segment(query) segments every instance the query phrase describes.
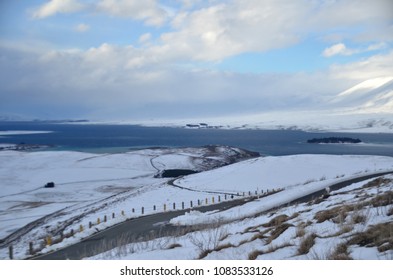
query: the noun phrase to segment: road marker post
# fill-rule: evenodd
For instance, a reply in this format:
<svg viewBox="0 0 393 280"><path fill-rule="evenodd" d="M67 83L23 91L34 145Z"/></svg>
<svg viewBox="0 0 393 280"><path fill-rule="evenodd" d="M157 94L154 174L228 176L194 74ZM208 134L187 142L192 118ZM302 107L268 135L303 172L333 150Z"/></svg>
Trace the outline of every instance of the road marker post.
<svg viewBox="0 0 393 280"><path fill-rule="evenodd" d="M34 253L33 242L29 242L29 253L30 255L34 255Z"/></svg>
<svg viewBox="0 0 393 280"><path fill-rule="evenodd" d="M12 260L14 259L13 246L11 246L13 245L9 246L9 259Z"/></svg>

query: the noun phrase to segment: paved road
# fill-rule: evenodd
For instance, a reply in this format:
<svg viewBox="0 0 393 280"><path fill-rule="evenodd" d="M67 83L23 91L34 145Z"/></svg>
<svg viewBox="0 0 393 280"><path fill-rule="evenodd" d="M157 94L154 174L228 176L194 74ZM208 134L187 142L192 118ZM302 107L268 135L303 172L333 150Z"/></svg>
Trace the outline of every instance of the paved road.
<svg viewBox="0 0 393 280"><path fill-rule="evenodd" d="M151 237L164 236L169 236L177 233L183 228L167 224L169 220L175 217L182 215L190 209L175 211L165 212L133 219L129 220L107 229L85 239L78 243L48 254L32 258L34 259L51 260L80 259L100 253L116 247L122 244L126 244L135 241L141 241L151 239ZM222 210L246 203L249 200L231 200L217 204L199 207L198 206L198 211L205 212L219 209Z"/></svg>
<svg viewBox="0 0 393 280"><path fill-rule="evenodd" d="M32 259L49 260L80 259L101 253L123 244L127 244L134 241L141 241L150 239L154 236L166 236L173 235L182 230L182 228L167 224L170 219L184 214L187 210L179 210L181 211L166 212L142 217L129 220L105 230L85 239L78 243L48 254L35 257ZM224 210L228 208L243 204L248 200L232 200L213 205L205 206L198 208L198 211L205 212L215 210ZM330 190L336 190L352 184L376 177L388 174L392 174L393 172L383 172L377 174L362 176L331 185ZM299 203L309 201L324 194L326 190L321 190L295 200L289 203Z"/></svg>

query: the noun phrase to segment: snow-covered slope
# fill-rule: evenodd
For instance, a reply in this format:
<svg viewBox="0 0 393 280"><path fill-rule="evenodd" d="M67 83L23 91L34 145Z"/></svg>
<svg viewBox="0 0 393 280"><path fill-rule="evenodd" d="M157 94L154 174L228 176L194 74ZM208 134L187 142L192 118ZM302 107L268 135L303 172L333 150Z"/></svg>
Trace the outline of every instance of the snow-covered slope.
<svg viewBox="0 0 393 280"><path fill-rule="evenodd" d="M393 113L393 77L381 77L378 78L367 80L337 95L330 103L339 108L344 108L355 113Z"/></svg>
<svg viewBox="0 0 393 280"><path fill-rule="evenodd" d="M287 188L291 187L299 188L306 182L310 182L332 180L343 177L347 174L354 174L358 172L367 172L391 169L393 170L393 159L389 157L369 156L342 156L320 155L295 155L291 156L271 157L262 157L245 161L197 174L187 176L177 180L173 183L180 186L190 189L209 191L234 192L232 193L279 188Z"/></svg>
<svg viewBox="0 0 393 280"><path fill-rule="evenodd" d="M73 238L67 239L53 247L46 247L44 251L63 246L111 225L142 215L140 208L144 207L144 215L156 213L165 209L163 205L179 204L192 201L197 205L197 200L212 202L212 196L228 194L263 192L279 188L284 190L274 195L268 196L264 203L220 213L210 213L210 219L243 218L261 211L266 207L280 205L300 196L322 189L330 184L358 176L393 169L393 160L389 157L362 156L305 155L278 157L256 158L248 160L192 175L186 176L171 183L169 178L155 178L156 174L163 168L213 167L212 163L224 165L242 155L241 150L227 147L208 147L199 149L145 150L119 154L98 155L76 152L26 152L6 151L0 152L0 182L1 186L0 205L0 231L1 235L0 254L1 258L7 258L9 244L13 244L16 258L26 257L28 245L31 240L37 240L34 246L42 249L41 242L48 235L58 238L61 232L69 232L71 229L78 233ZM117 213L116 217L82 232L78 230L81 225L87 229L90 222L106 216L110 218L112 213ZM49 189L42 187L49 181L55 181L55 188ZM192 223L200 219L190 215L187 220Z"/></svg>

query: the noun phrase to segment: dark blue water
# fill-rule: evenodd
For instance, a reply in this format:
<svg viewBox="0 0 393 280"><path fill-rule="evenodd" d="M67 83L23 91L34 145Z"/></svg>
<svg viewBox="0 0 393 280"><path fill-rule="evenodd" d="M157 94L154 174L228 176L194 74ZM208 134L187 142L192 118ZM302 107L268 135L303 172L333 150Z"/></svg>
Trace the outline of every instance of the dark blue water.
<svg viewBox="0 0 393 280"><path fill-rule="evenodd" d="M360 154L393 156L393 134L334 133L316 133L286 130L230 130L208 129L195 129L152 127L144 127L128 125L85 125L36 122L0 122L0 131L9 130L36 130L53 131L53 133L45 134L38 134L3 136L0 139L0 143L15 143L55 145L51 150L71 150L97 152L116 152L149 147L197 147L207 145L228 145L256 151L266 155L319 154ZM308 139L314 138L333 137L343 137L360 138L365 144L310 144L306 143Z"/></svg>

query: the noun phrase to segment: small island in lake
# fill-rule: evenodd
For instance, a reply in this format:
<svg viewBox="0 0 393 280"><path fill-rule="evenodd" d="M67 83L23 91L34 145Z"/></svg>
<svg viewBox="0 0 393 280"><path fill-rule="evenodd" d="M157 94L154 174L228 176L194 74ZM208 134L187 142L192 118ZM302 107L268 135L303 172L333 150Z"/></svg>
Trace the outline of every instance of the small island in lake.
<svg viewBox="0 0 393 280"><path fill-rule="evenodd" d="M346 137L328 137L326 138L314 138L310 140L307 140L307 143L327 144L333 144L331 143L337 144L335 143L342 144L350 143L353 144L359 143L363 142L361 140L356 138L357 139Z"/></svg>

